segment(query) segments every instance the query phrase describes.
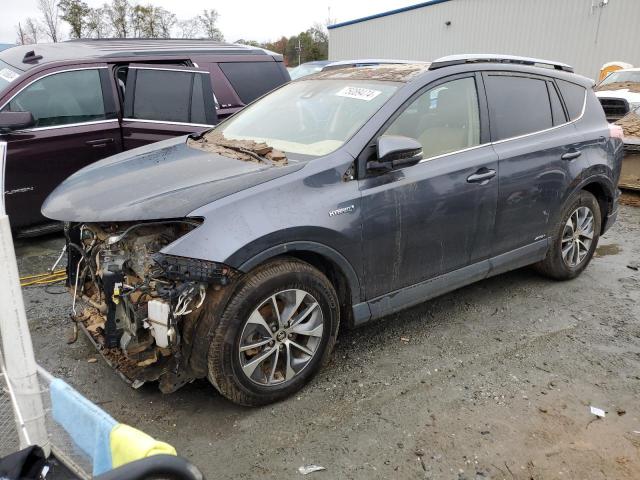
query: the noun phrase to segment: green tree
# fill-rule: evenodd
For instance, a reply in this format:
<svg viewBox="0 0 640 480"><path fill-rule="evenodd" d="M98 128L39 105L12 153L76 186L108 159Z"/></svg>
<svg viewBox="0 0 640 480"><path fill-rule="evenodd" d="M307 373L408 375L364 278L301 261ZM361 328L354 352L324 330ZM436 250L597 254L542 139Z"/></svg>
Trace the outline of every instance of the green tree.
<svg viewBox="0 0 640 480"><path fill-rule="evenodd" d="M115 37L120 38L127 38L130 34L130 16L132 9L132 7L128 0L112 0L111 4L105 4L103 8L106 14L106 17Z"/></svg>
<svg viewBox="0 0 640 480"><path fill-rule="evenodd" d="M132 37L139 38L147 35L144 33L147 28L148 19L153 13L153 7L150 5L144 6L140 5L136 5L131 8L129 16L129 24Z"/></svg>
<svg viewBox="0 0 640 480"><path fill-rule="evenodd" d="M87 22L90 9L86 3L81 0L60 0L58 6L62 12L61 19L69 24L71 28L71 38L83 38L87 33Z"/></svg>

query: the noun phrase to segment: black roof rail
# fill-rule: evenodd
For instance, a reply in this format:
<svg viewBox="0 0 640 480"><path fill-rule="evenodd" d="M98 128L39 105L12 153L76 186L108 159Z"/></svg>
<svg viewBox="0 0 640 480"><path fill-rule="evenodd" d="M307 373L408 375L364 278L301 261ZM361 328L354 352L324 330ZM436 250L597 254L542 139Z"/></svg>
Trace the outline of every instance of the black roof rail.
<svg viewBox="0 0 640 480"><path fill-rule="evenodd" d="M432 62L429 69L433 70L450 66L471 63L505 63L535 66L539 66L572 73L574 72L573 67L564 63L534 58L509 55L491 54L464 54L460 55L452 55L439 58Z"/></svg>

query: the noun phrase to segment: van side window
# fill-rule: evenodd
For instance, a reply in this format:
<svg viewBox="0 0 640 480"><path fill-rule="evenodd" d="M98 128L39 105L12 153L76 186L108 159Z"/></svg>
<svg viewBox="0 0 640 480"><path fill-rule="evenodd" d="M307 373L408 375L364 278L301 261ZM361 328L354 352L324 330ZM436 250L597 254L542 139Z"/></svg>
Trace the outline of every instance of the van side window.
<svg viewBox="0 0 640 480"><path fill-rule="evenodd" d="M279 62L267 62L245 62L219 63L219 66L235 90L242 102L247 104L266 93L281 85L287 80L284 76Z"/></svg>
<svg viewBox="0 0 640 480"><path fill-rule="evenodd" d="M551 128L553 124L549 94L545 80L530 77L503 75L495 75L489 74L487 78L486 87L489 101L490 123L493 141L515 137Z"/></svg>
<svg viewBox="0 0 640 480"><path fill-rule="evenodd" d="M31 112L35 121L34 127L47 127L81 123L106 119L105 108L100 79L99 71L94 69L63 72L50 75L35 81L19 93L4 107L1 111Z"/></svg>
<svg viewBox="0 0 640 480"><path fill-rule="evenodd" d="M586 89L579 85L562 80L557 80L558 85L566 107L569 114L570 120L576 120L581 114L584 106Z"/></svg>
<svg viewBox="0 0 640 480"><path fill-rule="evenodd" d="M140 69L138 71L134 94L132 118L139 119L190 123L189 115L191 96L191 86L193 74L189 72L182 72L155 70L146 70Z"/></svg>
<svg viewBox="0 0 640 480"><path fill-rule="evenodd" d="M414 138L422 144L424 159L471 147L480 144L480 129L478 100L476 86L474 78L470 77L455 80L441 84L425 92L410 104L393 122L383 135L399 135Z"/></svg>

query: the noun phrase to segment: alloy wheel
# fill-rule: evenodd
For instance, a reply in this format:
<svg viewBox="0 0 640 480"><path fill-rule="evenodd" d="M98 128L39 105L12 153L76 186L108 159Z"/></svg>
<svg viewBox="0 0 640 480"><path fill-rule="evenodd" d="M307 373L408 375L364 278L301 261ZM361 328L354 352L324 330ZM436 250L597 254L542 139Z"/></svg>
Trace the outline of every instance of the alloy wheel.
<svg viewBox="0 0 640 480"><path fill-rule="evenodd" d="M593 213L590 208L584 206L580 206L570 215L565 225L562 236L561 250L563 260L567 266L574 268L580 264L587 256L590 250L594 234L594 218Z"/></svg>
<svg viewBox="0 0 640 480"><path fill-rule="evenodd" d="M316 299L308 292L298 289L287 289L274 294L261 302L253 311L245 323L240 337L239 348L240 365L243 373L250 381L263 386L271 386L288 382L296 376L309 364L316 354L321 343L324 325L322 309Z"/></svg>

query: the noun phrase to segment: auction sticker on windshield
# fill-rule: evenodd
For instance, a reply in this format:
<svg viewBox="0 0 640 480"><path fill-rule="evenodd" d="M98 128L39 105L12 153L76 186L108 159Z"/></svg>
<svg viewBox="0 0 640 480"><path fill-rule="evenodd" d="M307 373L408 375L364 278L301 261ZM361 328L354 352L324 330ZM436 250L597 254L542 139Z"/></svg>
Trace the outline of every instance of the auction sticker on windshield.
<svg viewBox="0 0 640 480"><path fill-rule="evenodd" d="M0 78L4 79L6 81L11 82L16 79L19 75L16 73L6 68L2 68L4 69L0 69Z"/></svg>
<svg viewBox="0 0 640 480"><path fill-rule="evenodd" d="M382 93L381 91L359 87L347 86L340 90L336 95L338 96L350 98L367 101L370 101Z"/></svg>

